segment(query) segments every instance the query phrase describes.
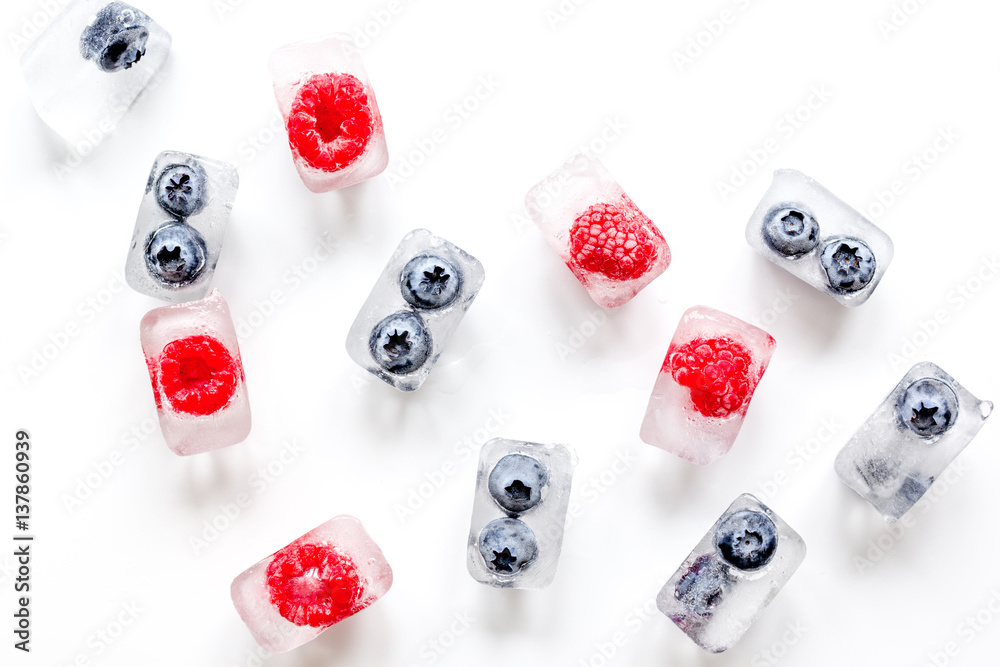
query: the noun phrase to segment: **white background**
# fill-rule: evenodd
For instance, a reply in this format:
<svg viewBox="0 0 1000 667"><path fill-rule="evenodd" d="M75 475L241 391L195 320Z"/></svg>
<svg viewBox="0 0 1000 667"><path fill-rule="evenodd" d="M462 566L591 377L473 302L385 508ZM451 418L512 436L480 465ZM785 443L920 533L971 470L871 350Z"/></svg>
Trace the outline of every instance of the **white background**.
<svg viewBox="0 0 1000 667"><path fill-rule="evenodd" d="M80 160L33 115L11 43L44 17L41 0L4 2L1 260L3 279L1 516L12 515L13 433L27 427L34 443L33 655L15 655L9 630L0 626L2 664L239 666L259 664L254 643L229 602L229 583L244 568L337 513L359 516L396 571L394 587L381 601L293 653L265 660L267 665L768 665L773 650L789 666L994 664L1000 645L1000 591L995 487L1000 458L994 417L899 534L836 478L831 464L838 450L913 362L932 359L980 397L1000 399L995 350L998 126L996 2L906 2L898 30L884 33L894 5L888 0L716 2L565 1L566 19L553 23L558 1L374 0L355 2L232 0L229 13L208 0L140 3L175 39L165 73L107 139ZM239 446L186 459L172 455L159 434L138 338L138 319L159 302L123 288L120 276L148 168L164 148L237 162L242 182L215 280L239 321L254 323L241 342L254 419L252 436ZM314 196L299 182L281 133L265 64L270 51L286 42L365 26L378 14L363 52L384 118L392 161L386 174L347 191ZM779 342L733 451L702 469L639 442L637 434L650 390L680 313L693 304L707 304L764 326ZM426 385L408 396L364 375L343 350L346 331L388 256L406 230L427 227L477 256L487 268L486 285ZM574 445L579 454L573 510L555 583L543 592L497 591L473 582L464 563L478 444L494 435ZM597 327L600 312L522 214L523 193L579 147L590 145L667 238L675 259L665 275ZM659 588L730 502L742 491L754 492L801 533L810 549L804 564L740 644L720 657L704 654L651 605ZM778 167L798 167L876 221L895 241L896 257L871 301L856 310L845 309L751 252L742 228ZM19 370L72 324L79 330L27 380ZM751 151L764 162L725 200L718 191ZM0 558L4 626L13 624L12 558ZM877 194L898 180L903 194L879 210ZM222 510L242 493L252 501L231 521ZM691 38L706 45L690 64L677 65ZM445 139L427 156L418 151L439 127ZM326 261L308 259L322 241L334 247ZM300 450L288 464L275 463L288 442ZM925 152L935 162L921 169L912 160ZM725 9L729 23L706 32ZM263 485L258 469L280 470Z"/></svg>

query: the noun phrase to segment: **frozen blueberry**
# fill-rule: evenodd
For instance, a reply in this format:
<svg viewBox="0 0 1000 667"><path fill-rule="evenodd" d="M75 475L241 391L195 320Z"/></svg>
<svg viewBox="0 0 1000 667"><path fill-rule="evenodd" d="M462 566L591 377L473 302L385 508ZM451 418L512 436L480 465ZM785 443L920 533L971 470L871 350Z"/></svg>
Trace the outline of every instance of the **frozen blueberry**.
<svg viewBox="0 0 1000 667"><path fill-rule="evenodd" d="M374 327L369 342L370 352L376 362L385 370L393 373L402 374L411 372L422 366L429 355L431 348L431 338L421 318L415 313L407 311L400 311L385 318Z"/></svg>
<svg viewBox="0 0 1000 667"><path fill-rule="evenodd" d="M449 304L458 296L461 286L461 273L453 264L439 257L430 255L421 255L409 260L401 274L401 287L402 295L406 301L417 308L430 309L440 308Z"/></svg>
<svg viewBox="0 0 1000 667"><path fill-rule="evenodd" d="M539 503L541 499L541 490L547 484L548 476L546 468L535 458L520 454L509 454L500 459L491 471L488 482L488 488L491 495L500 507L512 513L517 514L527 511Z"/></svg>
<svg viewBox="0 0 1000 667"><path fill-rule="evenodd" d="M772 249L784 256L794 259L812 251L819 244L819 226L816 220L809 214L797 209L785 207L773 210L766 220L763 229L765 239Z"/></svg>
<svg viewBox="0 0 1000 667"><path fill-rule="evenodd" d="M526 567L536 558L538 547L536 537L532 530L521 521L510 518L501 518L493 521L486 525L480 534L478 542L479 550L488 569L499 574L514 574Z"/></svg>
<svg viewBox="0 0 1000 667"><path fill-rule="evenodd" d="M902 423L918 436L928 438L942 434L952 427L958 414L958 398L954 390L943 381L933 378L923 378L915 381L909 385L897 404L897 416Z"/></svg>
<svg viewBox="0 0 1000 667"><path fill-rule="evenodd" d="M853 238L840 238L829 242L825 247L821 256L821 263L827 274L829 283L834 290L845 292L857 291L865 287L873 278L876 268L876 260L869 246L859 239Z"/></svg>
<svg viewBox="0 0 1000 667"><path fill-rule="evenodd" d="M82 33L80 43L80 52L85 59L94 61L100 70L111 73L131 68L145 53L149 32L148 25L151 20L149 16L137 9L123 2L111 2L100 9Z"/></svg>
<svg viewBox="0 0 1000 667"><path fill-rule="evenodd" d="M176 287L191 283L201 274L205 266L207 253L206 244L203 237L196 229L182 222L170 222L156 229L150 236L145 249L145 259L147 268L151 275L163 283Z"/></svg>
<svg viewBox="0 0 1000 667"><path fill-rule="evenodd" d="M756 569L768 563L776 551L778 537L776 528L772 520L762 512L751 510L741 510L731 514L722 521L715 534L715 542L717 550L724 560L739 569L744 570Z"/></svg>
<svg viewBox="0 0 1000 667"><path fill-rule="evenodd" d="M714 609L725 597L729 590L729 584L724 567L710 554L703 554L696 559L675 585L674 592L674 598L683 604L687 611L703 618L711 617Z"/></svg>
<svg viewBox="0 0 1000 667"><path fill-rule="evenodd" d="M189 164L172 164L165 167L158 177L156 183L156 200L163 210L180 218L185 218L198 212L204 205L206 197L207 177L203 168L196 161Z"/></svg>

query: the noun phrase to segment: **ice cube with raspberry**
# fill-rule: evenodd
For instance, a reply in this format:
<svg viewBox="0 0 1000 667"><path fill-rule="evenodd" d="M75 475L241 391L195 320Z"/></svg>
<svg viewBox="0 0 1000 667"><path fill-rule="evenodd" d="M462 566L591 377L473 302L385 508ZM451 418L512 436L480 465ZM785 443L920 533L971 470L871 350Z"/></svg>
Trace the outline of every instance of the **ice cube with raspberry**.
<svg viewBox="0 0 1000 667"><path fill-rule="evenodd" d="M276 50L268 61L279 111L284 120L294 164L304 184L312 192L323 193L355 184L378 175L388 165L388 154L382 120L373 90L358 50L350 36L338 33L321 38L290 44Z"/></svg>
<svg viewBox="0 0 1000 667"><path fill-rule="evenodd" d="M315 528L269 556L261 560L236 577L231 586L231 595L235 608L258 644L269 653L284 653L311 641L331 626L365 609L384 595L392 585L392 571L381 550L355 516L339 515Z"/></svg>
<svg viewBox="0 0 1000 667"><path fill-rule="evenodd" d="M769 364L776 341L765 331L733 316L705 306L695 306L685 311L676 330L658 374L640 431L641 440L699 465L709 464L729 451L741 428L755 390Z"/></svg>
<svg viewBox="0 0 1000 667"><path fill-rule="evenodd" d="M979 432L992 411L993 402L977 398L937 365L921 361L910 369L865 422L861 425L835 459L835 469L841 480L874 507L889 524L898 520L917 503L935 481L948 474L948 467Z"/></svg>
<svg viewBox="0 0 1000 667"><path fill-rule="evenodd" d="M152 309L141 319L140 339L152 387L161 430L166 443L177 455L192 455L236 444L246 439L250 431L251 419L244 372L235 330L229 306L216 289L204 299Z"/></svg>
<svg viewBox="0 0 1000 667"><path fill-rule="evenodd" d="M659 229L633 202L598 159L579 153L528 191L525 203L528 214L546 237L548 242L599 306L613 308L625 304L663 272L670 265L670 249Z"/></svg>

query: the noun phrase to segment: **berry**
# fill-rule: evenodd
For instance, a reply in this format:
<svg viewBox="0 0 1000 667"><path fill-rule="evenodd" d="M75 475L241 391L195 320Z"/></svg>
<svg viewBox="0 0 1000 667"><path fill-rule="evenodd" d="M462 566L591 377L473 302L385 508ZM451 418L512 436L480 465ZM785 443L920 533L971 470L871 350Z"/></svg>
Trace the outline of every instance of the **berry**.
<svg viewBox="0 0 1000 667"><path fill-rule="evenodd" d="M752 356L749 350L741 344L727 337L714 338L698 338L679 346L671 345L662 370L671 372L673 379L683 386L689 388L693 405L703 415L709 417L727 417L746 407L763 371L751 376Z"/></svg>
<svg viewBox="0 0 1000 667"><path fill-rule="evenodd" d="M159 281L173 287L177 287L191 283L200 276L205 266L207 251L206 244L201 234L189 225L179 222L173 222L162 225L149 236L144 254L147 268L150 274Z"/></svg>
<svg viewBox="0 0 1000 667"><path fill-rule="evenodd" d="M144 55L149 34L148 25L151 20L149 16L135 8L122 2L111 2L98 11L81 35L80 50L82 57L88 60L93 60L100 70L111 73L131 68Z"/></svg>
<svg viewBox="0 0 1000 667"><path fill-rule="evenodd" d="M283 618L298 626L327 627L355 613L365 606L362 601L364 589L357 566L351 558L336 546L323 543L315 544L303 544L293 543L276 553L267 567L266 578L271 603L276 607Z"/></svg>
<svg viewBox="0 0 1000 667"><path fill-rule="evenodd" d="M850 292L857 291L868 285L874 276L876 268L875 258L869 246L859 239L851 238L841 238L830 242L826 245L821 256L821 263L827 274L830 286L837 291Z"/></svg>
<svg viewBox="0 0 1000 667"><path fill-rule="evenodd" d="M200 416L213 414L227 405L235 393L238 382L243 378L242 368L222 343L216 339L205 335L195 335L168 343L163 349L159 358L159 384L170 407L177 412Z"/></svg>
<svg viewBox="0 0 1000 667"><path fill-rule="evenodd" d="M517 519L503 518L492 521L486 525L479 535L479 550L488 569L497 574L515 574L530 564L536 558L538 546L536 536L527 525Z"/></svg>
<svg viewBox="0 0 1000 667"><path fill-rule="evenodd" d="M819 225L812 216L797 209L786 207L772 211L765 221L763 229L764 237L769 246L781 255L794 259L812 251L819 244Z"/></svg>
<svg viewBox="0 0 1000 667"><path fill-rule="evenodd" d="M402 295L407 302L417 308L434 309L448 305L458 296L461 286L461 274L453 264L439 257L427 255L420 255L412 259L405 265L400 278Z"/></svg>
<svg viewBox="0 0 1000 667"><path fill-rule="evenodd" d="M201 165L193 161L189 164L172 164L165 167L161 172L156 182L156 199L161 208L167 212L179 218L185 218L194 214L203 208L206 199L207 177Z"/></svg>
<svg viewBox="0 0 1000 667"><path fill-rule="evenodd" d="M515 514L524 512L536 506L541 500L541 491L548 481L548 471L536 458L520 454L508 454L498 461L489 475L488 489L495 502L503 509Z"/></svg>
<svg viewBox="0 0 1000 667"><path fill-rule="evenodd" d="M328 172L341 170L356 160L364 151L374 131L374 116L364 84L352 75L344 73L313 74L300 86L293 101L287 123L289 139L292 150L313 168Z"/></svg>
<svg viewBox="0 0 1000 667"><path fill-rule="evenodd" d="M729 582L724 568L710 552L698 557L676 583L674 589L674 597L691 613L703 618L707 618L711 616L715 608L725 597L729 591Z"/></svg>
<svg viewBox="0 0 1000 667"><path fill-rule="evenodd" d="M772 520L762 512L753 510L740 510L729 515L721 523L715 533L715 542L718 552L726 562L741 570L752 570L766 565L773 557L777 547L778 536L776 527Z"/></svg>
<svg viewBox="0 0 1000 667"><path fill-rule="evenodd" d="M374 327L369 342L370 352L376 362L387 371L399 374L409 373L421 367L429 356L431 348L431 337L419 315L406 311L400 311L385 318Z"/></svg>
<svg viewBox="0 0 1000 667"><path fill-rule="evenodd" d="M958 415L958 398L954 390L947 384L935 378L923 378L915 381L909 385L897 403L897 415L901 423L920 437L927 438L939 435L950 429Z"/></svg>
<svg viewBox="0 0 1000 667"><path fill-rule="evenodd" d="M610 279L620 281L637 279L647 272L657 260L659 246L666 243L659 231L653 224L636 206L627 195L622 195L622 202L596 204L590 207L576 219L570 230L570 268L601 274Z"/></svg>

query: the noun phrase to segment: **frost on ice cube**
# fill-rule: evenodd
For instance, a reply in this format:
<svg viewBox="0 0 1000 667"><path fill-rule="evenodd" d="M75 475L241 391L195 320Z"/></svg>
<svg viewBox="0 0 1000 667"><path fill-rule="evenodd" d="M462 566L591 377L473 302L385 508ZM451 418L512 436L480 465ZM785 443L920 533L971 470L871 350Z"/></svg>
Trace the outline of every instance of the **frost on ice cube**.
<svg viewBox="0 0 1000 667"><path fill-rule="evenodd" d="M732 504L703 538L657 595L656 606L701 648L712 653L722 652L734 646L794 573L805 557L806 547L801 537L770 509L750 494L743 494Z"/></svg>
<svg viewBox="0 0 1000 667"><path fill-rule="evenodd" d="M775 340L766 332L726 313L702 306L695 306L685 312L678 326L656 380L640 432L641 440L699 465L709 464L728 452L739 432L755 390L768 365L775 347Z"/></svg>
<svg viewBox="0 0 1000 667"><path fill-rule="evenodd" d="M294 163L306 187L313 192L321 193L349 186L378 175L388 165L388 154L381 117L373 90L358 50L348 34L335 34L324 38L290 44L275 51L270 58L269 65L278 106L285 123Z"/></svg>
<svg viewBox="0 0 1000 667"><path fill-rule="evenodd" d="M206 299L152 309L141 319L140 338L150 377L162 433L167 444L177 455L190 455L237 444L249 435L251 420L244 373L234 326L228 305L216 289Z"/></svg>
<svg viewBox="0 0 1000 667"><path fill-rule="evenodd" d="M458 247L426 230L418 229L407 234L394 252L352 325L346 343L347 351L354 361L379 378L403 391L413 391L421 386L478 293L484 281L484 269L479 261Z"/></svg>
<svg viewBox="0 0 1000 667"><path fill-rule="evenodd" d="M48 125L74 145L83 140L93 144L113 129L165 61L171 44L171 36L144 12L124 2L100 0L76 0L65 7L22 55L21 65L31 99L39 115Z"/></svg>
<svg viewBox="0 0 1000 667"><path fill-rule="evenodd" d="M886 271L893 256L893 245L889 236L814 180L796 170L777 170L774 175L772 183L746 226L746 240L758 253L846 306L858 306L868 300Z"/></svg>
<svg viewBox="0 0 1000 667"><path fill-rule="evenodd" d="M166 151L157 156L151 169L139 210L126 264L126 280L133 289L146 295L172 302L203 298L208 291L221 250L238 186L238 175L235 167L227 163L180 152Z"/></svg>
<svg viewBox="0 0 1000 667"><path fill-rule="evenodd" d="M467 563L470 574L479 582L501 588L539 589L548 586L554 578L560 552L576 456L566 445L547 445L502 439L492 439L481 450L468 546Z"/></svg>
<svg viewBox="0 0 1000 667"><path fill-rule="evenodd" d="M528 214L540 229L552 247L586 289L594 301L602 307L611 308L623 305L667 269L670 263L670 249L658 228L640 211L598 159L578 153L528 192L525 203Z"/></svg>
<svg viewBox="0 0 1000 667"><path fill-rule="evenodd" d="M923 361L911 368L873 414L858 430L836 458L835 468L841 480L865 499L891 523L903 516L921 497L979 431L992 411L993 403L978 399L935 364Z"/></svg>
<svg viewBox="0 0 1000 667"><path fill-rule="evenodd" d="M310 641L334 624L365 609L385 594L392 585L392 571L379 547L368 534L357 518L340 514L255 564L234 579L231 594L235 608L258 644L271 653L287 652Z"/></svg>

